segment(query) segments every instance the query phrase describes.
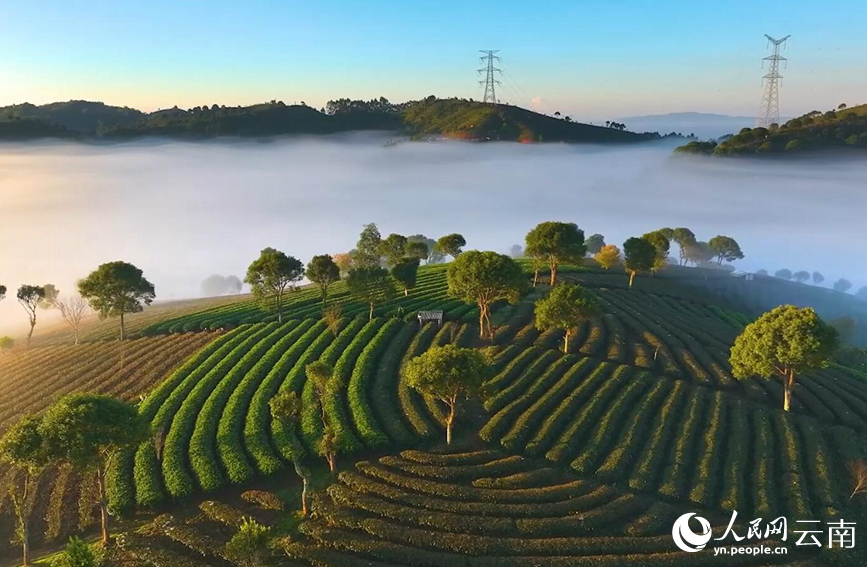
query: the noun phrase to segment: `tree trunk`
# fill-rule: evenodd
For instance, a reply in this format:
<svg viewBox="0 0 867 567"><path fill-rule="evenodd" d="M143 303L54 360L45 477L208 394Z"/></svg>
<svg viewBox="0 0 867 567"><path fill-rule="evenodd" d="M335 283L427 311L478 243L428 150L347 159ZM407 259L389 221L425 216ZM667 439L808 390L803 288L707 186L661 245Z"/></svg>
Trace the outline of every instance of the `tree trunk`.
<svg viewBox="0 0 867 567"><path fill-rule="evenodd" d="M293 462L296 474L301 478L302 482L302 495L301 493L302 516L307 516L308 512L308 489L309 483L308 479L309 475L308 473L301 464L299 459L296 457Z"/></svg>
<svg viewBox="0 0 867 567"><path fill-rule="evenodd" d="M535 268L533 282L533 287L535 288L537 285L539 270Z"/></svg>
<svg viewBox="0 0 867 567"><path fill-rule="evenodd" d="M329 467L330 472L333 476L336 472L336 455L332 453L329 453L326 457Z"/></svg>
<svg viewBox="0 0 867 567"><path fill-rule="evenodd" d="M552 261L550 265L550 285L553 286L555 285L556 281L557 274L557 270L558 266L556 261Z"/></svg>
<svg viewBox="0 0 867 567"><path fill-rule="evenodd" d="M17 513L19 524L21 529L22 545L22 563L25 567L29 565L29 553L30 549L29 540L29 526L27 505L29 497L29 491L31 480L29 470L25 470L24 481L20 502L15 503L13 494L13 504Z"/></svg>
<svg viewBox="0 0 867 567"><path fill-rule="evenodd" d="M564 353L568 353L568 346L570 333L568 329L565 333L564 338L564 344L563 351Z"/></svg>
<svg viewBox="0 0 867 567"><path fill-rule="evenodd" d="M124 313L125 312L121 311L120 318L120 341L124 341L125 337L125 326Z"/></svg>
<svg viewBox="0 0 867 567"><path fill-rule="evenodd" d="M405 288L405 296L409 296L408 295L409 288Z"/></svg>
<svg viewBox="0 0 867 567"><path fill-rule="evenodd" d="M784 405L783 407L784 411L789 411L790 407L791 397L791 393L794 386L795 379L795 375L793 370L788 370L785 379L784 401Z"/></svg>
<svg viewBox="0 0 867 567"><path fill-rule="evenodd" d="M369 320L372 321L374 313L374 303L371 302L369 305Z"/></svg>
<svg viewBox="0 0 867 567"><path fill-rule="evenodd" d="M29 524L26 518L26 515L22 515L21 521L22 551L22 563L25 567L29 565Z"/></svg>
<svg viewBox="0 0 867 567"><path fill-rule="evenodd" d="M630 271L629 284L630 289L632 287L635 274L635 271Z"/></svg>
<svg viewBox="0 0 867 567"><path fill-rule="evenodd" d="M451 443L452 435L452 427L455 415L455 408L456 400L452 399L446 402L449 407L449 412L446 418L446 440L448 445L452 444Z"/></svg>
<svg viewBox="0 0 867 567"><path fill-rule="evenodd" d="M485 314L486 308L481 302L479 305L479 314L480 336L482 339L486 338L485 327Z"/></svg>
<svg viewBox="0 0 867 567"><path fill-rule="evenodd" d="M27 348L29 349L31 341L32 336L35 328L35 321L31 321L29 335L28 333L27 340Z"/></svg>
<svg viewBox="0 0 867 567"><path fill-rule="evenodd" d="M79 344L79 333L78 328L75 328L74 331L74 346L78 346Z"/></svg>
<svg viewBox="0 0 867 567"><path fill-rule="evenodd" d="M275 296L277 315L277 319L278 323L282 323L282 294L278 294Z"/></svg>
<svg viewBox="0 0 867 567"><path fill-rule="evenodd" d="M101 466L97 468L97 476L99 492L99 500L101 519L101 534L103 546L107 545L109 541L109 533L108 529L109 517L107 508L105 479L105 473L103 467Z"/></svg>

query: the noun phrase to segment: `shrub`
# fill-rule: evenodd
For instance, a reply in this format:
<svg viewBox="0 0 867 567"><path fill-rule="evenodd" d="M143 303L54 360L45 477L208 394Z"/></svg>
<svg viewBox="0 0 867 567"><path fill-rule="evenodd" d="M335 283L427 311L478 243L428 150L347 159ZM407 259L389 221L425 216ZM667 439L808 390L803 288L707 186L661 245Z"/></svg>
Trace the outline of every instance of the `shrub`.
<svg viewBox="0 0 867 567"><path fill-rule="evenodd" d="M238 566L245 567L258 567L264 565L269 555L269 529L250 518L245 518L241 524L238 531L226 545L225 555Z"/></svg>
<svg viewBox="0 0 867 567"><path fill-rule="evenodd" d="M83 541L77 537L71 537L65 549L56 560L52 561L52 567L97 567L102 561L101 555L97 553L91 545Z"/></svg>

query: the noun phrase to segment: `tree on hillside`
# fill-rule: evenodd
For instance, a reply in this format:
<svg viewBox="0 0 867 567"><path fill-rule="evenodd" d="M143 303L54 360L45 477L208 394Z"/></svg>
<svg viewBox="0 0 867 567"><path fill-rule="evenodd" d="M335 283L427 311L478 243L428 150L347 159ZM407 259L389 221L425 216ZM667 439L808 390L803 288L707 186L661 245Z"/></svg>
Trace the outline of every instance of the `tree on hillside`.
<svg viewBox="0 0 867 567"><path fill-rule="evenodd" d="M337 470L336 459L339 454L350 448L342 444L336 433L335 426L330 421L325 409L327 397L341 388L339 381L335 376L333 367L322 361L316 361L306 366L306 376L313 386L314 394L322 425L321 437L315 441L315 450L317 454L325 459L332 474L336 474Z"/></svg>
<svg viewBox="0 0 867 567"><path fill-rule="evenodd" d="M282 322L283 299L286 292L304 277L304 267L300 260L272 248L265 248L261 252L259 257L248 267L245 282L251 286L254 296L263 301L273 297L278 322Z"/></svg>
<svg viewBox="0 0 867 567"><path fill-rule="evenodd" d="M426 245L429 254L425 257L420 257L421 260L425 260L427 264L433 264L440 263L445 259L441 252L436 251L436 241L421 234L418 234L407 237L407 244L416 243L422 243ZM412 255L409 251L408 254Z"/></svg>
<svg viewBox="0 0 867 567"><path fill-rule="evenodd" d="M393 265L390 272L392 277L403 289L405 296L408 296L409 290L415 287L419 265L419 260L416 258L404 258Z"/></svg>
<svg viewBox="0 0 867 567"><path fill-rule="evenodd" d="M480 338L493 338L490 320L490 309L492 304L499 300L506 300L513 304L517 302L527 283L519 265L508 256L489 251L483 252L472 250L459 255L447 270L448 292L451 296L470 302L475 302L479 308Z"/></svg>
<svg viewBox="0 0 867 567"><path fill-rule="evenodd" d="M454 233L442 237L437 241L434 250L443 255L450 255L455 259L462 253L462 247L466 245L466 241L462 235Z"/></svg>
<svg viewBox="0 0 867 567"><path fill-rule="evenodd" d="M648 241L653 246L656 251L652 269L652 272L657 272L664 268L667 264L670 246L669 238L666 235L666 229L645 233L642 238Z"/></svg>
<svg viewBox="0 0 867 567"><path fill-rule="evenodd" d="M812 280L814 284L814 285L818 285L822 283L825 279L823 275L817 271L812 272Z"/></svg>
<svg viewBox="0 0 867 567"><path fill-rule="evenodd" d="M590 236L586 238L585 243L587 253L594 255L598 253L605 245L604 236L597 233Z"/></svg>
<svg viewBox="0 0 867 567"><path fill-rule="evenodd" d="M804 270L793 273L793 278L796 282L800 283L804 283L810 279L810 273Z"/></svg>
<svg viewBox="0 0 867 567"><path fill-rule="evenodd" d="M79 345L79 330L83 319L89 310L89 304L87 300L78 295L62 298L58 294L52 302L51 306L59 311L63 320L70 326L74 333L74 345Z"/></svg>
<svg viewBox="0 0 867 567"><path fill-rule="evenodd" d="M399 262L406 255L407 237L398 234L392 233L385 239L381 241L379 248L380 255L385 258L386 265L390 267Z"/></svg>
<svg viewBox="0 0 867 567"><path fill-rule="evenodd" d="M132 264L121 261L116 261L101 265L83 280L79 281L78 286L79 294L89 302L91 307L99 314L100 318L115 317L120 317L120 341L125 339L125 314L141 312L144 305L150 305L155 297L155 290L153 284L143 277L143 272Z"/></svg>
<svg viewBox="0 0 867 567"><path fill-rule="evenodd" d="M840 279L836 281L833 285L833 289L839 292L846 293L852 286L851 282L844 278L840 278Z"/></svg>
<svg viewBox="0 0 867 567"><path fill-rule="evenodd" d="M629 274L629 287L632 287L634 278L639 272L652 270L656 261L657 249L647 239L632 237L625 241L623 246L624 256L624 265L625 269Z"/></svg>
<svg viewBox="0 0 867 567"><path fill-rule="evenodd" d="M39 476L48 462L48 456L43 438L39 431L41 417L31 416L24 416L9 428L0 440L0 462L6 462L19 471L19 475L9 477L8 492L16 519L16 537L22 546L22 565L29 565L30 547L30 518L35 501Z"/></svg>
<svg viewBox="0 0 867 567"><path fill-rule="evenodd" d="M128 403L105 396L90 394L71 394L60 399L47 409L38 428L44 439L51 460L68 463L81 474L92 473L96 476L101 517L102 543L107 544L109 540L109 515L106 490L106 474L112 459L117 458L119 453L123 449L135 446L146 440L150 434L148 424L140 417L136 408Z"/></svg>
<svg viewBox="0 0 867 567"><path fill-rule="evenodd" d="M365 225L359 237L353 256L353 267L376 267L380 266L381 260L380 247L382 242L381 235L375 223Z"/></svg>
<svg viewBox="0 0 867 567"><path fill-rule="evenodd" d="M746 327L736 340L731 350L730 360L733 375L741 381L755 375L767 379L779 374L784 380L784 395L783 410L788 411L790 407L791 395L797 375L810 370L826 367L838 346L837 332L821 320L812 308L800 308L790 305L782 305L768 312Z"/></svg>
<svg viewBox="0 0 867 567"><path fill-rule="evenodd" d="M577 325L586 320L596 317L601 314L601 306L594 295L583 287L567 282L554 287L547 296L537 301L535 307L535 325L538 330L543 331L553 328L564 330L564 338L563 353L568 352L569 339L576 331Z"/></svg>
<svg viewBox="0 0 867 567"><path fill-rule="evenodd" d="M54 284L46 284L42 286L44 293L43 297L39 300L38 305L39 308L46 310L54 308L54 304L59 296L59 291Z"/></svg>
<svg viewBox="0 0 867 567"><path fill-rule="evenodd" d="M446 437L447 445L451 443L453 424L457 413L459 400L477 396L482 384L491 374L491 365L482 351L476 349L462 348L450 344L431 348L421 355L410 360L403 371L408 385L422 393L442 401L448 408L446 419Z"/></svg>
<svg viewBox="0 0 867 567"><path fill-rule="evenodd" d="M226 294L227 286L226 278L219 274L212 274L203 280L200 285L201 294L205 297L212 297Z"/></svg>
<svg viewBox="0 0 867 567"><path fill-rule="evenodd" d="M620 249L616 245L608 244L601 248L599 252L595 254L594 258L600 266L607 270L614 266L620 261L621 255Z"/></svg>
<svg viewBox="0 0 867 567"><path fill-rule="evenodd" d="M394 297L395 293L394 283L387 270L378 266L372 267L360 267L350 271L346 280L347 287L353 297L369 306L369 319L372 320L375 306Z"/></svg>
<svg viewBox="0 0 867 567"><path fill-rule="evenodd" d="M679 256L681 266L687 262L686 249L690 246L696 244L696 238L694 233L689 228L680 227L672 230L670 239L674 241L679 246Z"/></svg>
<svg viewBox="0 0 867 567"><path fill-rule="evenodd" d="M30 326L30 329L27 338L27 347L29 348L32 336L37 320L37 309L39 305L45 297L45 290L43 286L25 285L19 287L17 294L18 301L27 313Z"/></svg>
<svg viewBox="0 0 867 567"><path fill-rule="evenodd" d="M238 294L242 291L243 283L240 278L234 275L231 275L226 277L225 281L226 285L226 292L232 294Z"/></svg>
<svg viewBox="0 0 867 567"><path fill-rule="evenodd" d="M584 241L584 233L575 223L549 222L541 222L526 235L525 253L531 257L543 259L547 262L550 272L550 285L555 285L559 264L568 262L580 264L587 251Z"/></svg>
<svg viewBox="0 0 867 567"><path fill-rule="evenodd" d="M309 508L309 494L310 472L303 464L302 460L304 453L304 448L299 439L299 433L301 417L301 402L296 391L284 391L276 394L269 402L270 413L272 420L283 424L288 430L292 445L292 459L295 472L302 482L301 504L302 516L307 516Z"/></svg>
<svg viewBox="0 0 867 567"><path fill-rule="evenodd" d="M340 269L329 254L314 256L306 266L306 277L320 288L321 295L323 304L327 303L329 286L340 280Z"/></svg>
<svg viewBox="0 0 867 567"><path fill-rule="evenodd" d="M693 241L693 242L686 244L682 251L683 253L685 263L691 262L696 267L702 266L709 262L713 258L714 254L707 242L699 241Z"/></svg>
<svg viewBox="0 0 867 567"><path fill-rule="evenodd" d="M348 253L337 253L332 256L334 262L339 268L341 276L347 275L349 271L354 268L354 260L355 252L352 251Z"/></svg>
<svg viewBox="0 0 867 567"><path fill-rule="evenodd" d="M224 553L226 558L234 565L241 567L261 567L269 564L270 546L270 529L250 517L243 517L237 531L225 545Z"/></svg>
<svg viewBox="0 0 867 567"><path fill-rule="evenodd" d="M788 281L792 279L792 274L791 270L787 269L781 269L774 272L774 277Z"/></svg>
<svg viewBox="0 0 867 567"><path fill-rule="evenodd" d="M420 241L408 241L405 248L406 256L410 258L414 258L420 261L427 261L430 256L430 249L427 243Z"/></svg>
<svg viewBox="0 0 867 567"><path fill-rule="evenodd" d="M719 235L710 239L708 244L714 255L717 259L717 265L721 266L723 261L731 262L745 257L735 239L727 236Z"/></svg>

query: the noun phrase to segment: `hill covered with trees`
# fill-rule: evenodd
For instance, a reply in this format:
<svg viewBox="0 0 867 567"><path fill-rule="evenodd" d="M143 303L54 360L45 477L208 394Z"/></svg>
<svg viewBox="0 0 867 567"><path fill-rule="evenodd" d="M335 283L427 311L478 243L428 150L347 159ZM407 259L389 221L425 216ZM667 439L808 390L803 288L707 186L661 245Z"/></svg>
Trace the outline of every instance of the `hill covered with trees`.
<svg viewBox="0 0 867 567"><path fill-rule="evenodd" d="M780 155L789 155L812 151L847 150L867 150L867 104L851 107L842 104L835 110L830 110L824 113L814 110L804 115L790 120L781 126L768 128L743 128L739 133L720 142L712 141L692 141L675 149L676 153L721 156L755 155L759 156Z"/></svg>
<svg viewBox="0 0 867 567"><path fill-rule="evenodd" d="M610 128L573 122L569 117L548 116L517 107L501 104L492 105L466 99L438 99L432 96L419 101L395 104L383 98L368 101L344 99L333 100L319 110L305 104L287 105L280 101L241 107L206 105L186 109L174 108L145 113L132 109L81 101L74 101L37 106L26 104L0 108L0 139L17 140L47 138L117 141L149 136L182 139L207 139L221 137L263 137L294 134L326 134L365 130L391 131L417 139L446 138L480 141L493 140L531 142L559 141L564 142L627 143L660 138L656 133L638 134L626 131L615 122Z"/></svg>

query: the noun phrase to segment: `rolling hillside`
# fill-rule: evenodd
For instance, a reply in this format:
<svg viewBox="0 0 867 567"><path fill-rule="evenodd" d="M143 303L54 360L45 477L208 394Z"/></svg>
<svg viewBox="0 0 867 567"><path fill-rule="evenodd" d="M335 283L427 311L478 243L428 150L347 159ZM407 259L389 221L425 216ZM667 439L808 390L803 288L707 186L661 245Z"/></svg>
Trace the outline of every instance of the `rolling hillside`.
<svg viewBox="0 0 867 567"><path fill-rule="evenodd" d="M222 549L245 515L290 534L278 553L297 565L694 565L695 555L679 552L670 541L671 521L687 511L701 512L721 534L734 509L744 522L755 516L829 520L853 514L846 465L864 458L867 439L867 375L838 364L798 380L791 413L780 411L783 386L778 380L733 379L727 350L751 317L737 309L732 300L680 277L641 278L628 290L622 274L584 268L561 269L561 276L590 288L604 306L603 316L582 326L563 354L561 331L535 329L532 303L547 293L546 285L532 289L516 304L495 306L493 342L479 341L475 307L447 297L444 266L422 267L416 289L377 308L373 319L338 286L331 297L343 305L341 320L329 327L321 318L322 304L311 289L295 292L279 324L268 310L242 296L218 305L180 306L140 322L137 337L124 346L94 336L80 345L35 346L19 360L0 359L0 373L17 376L4 390L0 416L6 420L23 411L37 411L58 394L88 388L140 399L139 412L150 422L160 443L149 441L114 458L109 476L110 509L124 518L115 554L123 561L149 561L156 565L227 565ZM484 399L468 404L457 421L458 446L443 446L444 405L409 388L399 371L409 359L436 345L450 344L488 349L496 373L484 384ZM93 529L93 487L62 467L41 476L34 543L46 550L71 534ZM339 386L327 392L323 410L343 448L334 480L314 450L323 427L305 366L316 360L333 365ZM294 516L299 484L290 464L301 448L318 481L312 516L299 524ZM278 391L300 395L302 420L298 436L270 418L268 402ZM810 564L816 554L794 547L786 557L739 556L735 564L704 553L702 563L725 565ZM444 326L417 324L415 310L444 309ZM10 513L9 500L2 501L0 514ZM1 522L3 542L12 522ZM17 473L0 467L0 479ZM40 396L25 395L38 385Z"/></svg>

